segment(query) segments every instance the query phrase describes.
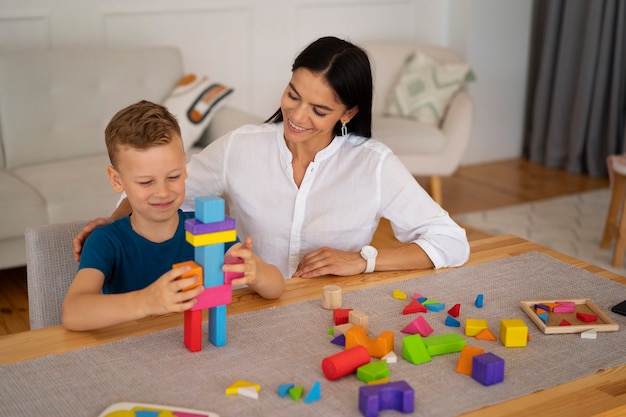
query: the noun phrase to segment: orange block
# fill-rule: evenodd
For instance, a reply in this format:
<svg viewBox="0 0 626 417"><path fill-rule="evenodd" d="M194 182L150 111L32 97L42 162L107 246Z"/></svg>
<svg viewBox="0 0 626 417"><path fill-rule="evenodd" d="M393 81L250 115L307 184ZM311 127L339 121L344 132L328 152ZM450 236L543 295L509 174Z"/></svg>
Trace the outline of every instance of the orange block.
<svg viewBox="0 0 626 417"><path fill-rule="evenodd" d="M486 328L479 332L475 337L476 339L481 340L495 341L497 340L495 336L490 330Z"/></svg>
<svg viewBox="0 0 626 417"><path fill-rule="evenodd" d="M202 266L193 261L184 261L186 262L177 263L172 266L175 268L186 266L190 266L191 270L186 273L182 274L179 279L192 277L197 276L200 278L196 284L193 284L183 289L182 291L186 291L202 285L203 281L203 271Z"/></svg>
<svg viewBox="0 0 626 417"><path fill-rule="evenodd" d="M375 339L368 336L363 327L359 325L354 325L345 332L345 346L346 350L359 345L365 347L371 356L377 358L381 358L393 350L394 344L394 333L390 331L384 331Z"/></svg>
<svg viewBox="0 0 626 417"><path fill-rule="evenodd" d="M472 367L473 357L477 355L484 354L486 350L479 348L466 345L462 349L458 360L456 368L456 372L462 373L468 375L472 376Z"/></svg>

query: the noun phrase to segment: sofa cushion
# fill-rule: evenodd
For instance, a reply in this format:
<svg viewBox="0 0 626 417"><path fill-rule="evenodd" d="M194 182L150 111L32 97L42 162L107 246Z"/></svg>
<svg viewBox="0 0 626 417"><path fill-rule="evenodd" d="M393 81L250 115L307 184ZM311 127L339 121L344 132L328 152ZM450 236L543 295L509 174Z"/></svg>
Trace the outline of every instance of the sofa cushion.
<svg viewBox="0 0 626 417"><path fill-rule="evenodd" d="M380 140L388 146L397 154L415 153L424 154L430 154L439 152L444 146L446 139L442 131L435 126L425 123L410 119L378 116L373 118L373 138Z"/></svg>
<svg viewBox="0 0 626 417"><path fill-rule="evenodd" d="M398 116L411 118L438 126L442 123L447 106L451 99L463 86L465 82L475 79L469 65L462 63L439 63L422 53L418 52L408 56L399 79L397 83L391 92L385 114L389 116Z"/></svg>
<svg viewBox="0 0 626 417"><path fill-rule="evenodd" d="M137 49L102 49L94 48L0 53L0 129L7 169L39 163L106 153L104 141L104 130L110 119L118 110L141 99L162 102L178 79L183 75L180 51L174 47L148 47Z"/></svg>
<svg viewBox="0 0 626 417"><path fill-rule="evenodd" d="M206 76L199 76L195 74L186 74L177 84L162 104L176 116L181 129L182 140L186 151L190 150L194 144L198 141L218 110L225 104L231 96L233 89L223 84L212 81Z"/></svg>
<svg viewBox="0 0 626 417"><path fill-rule="evenodd" d="M0 222L0 239L4 239L23 236L24 230L27 226L39 225L48 223L48 218L44 199L30 186L7 172L0 172L0 211L2 218Z"/></svg>
<svg viewBox="0 0 626 417"><path fill-rule="evenodd" d="M22 167L14 170L13 174L25 183L30 184L36 188L47 204L48 218L48 223L57 223L78 220L88 220L98 217L109 217L114 210L120 195L112 190L106 172L109 162L107 154L103 154L84 158L63 160Z"/></svg>

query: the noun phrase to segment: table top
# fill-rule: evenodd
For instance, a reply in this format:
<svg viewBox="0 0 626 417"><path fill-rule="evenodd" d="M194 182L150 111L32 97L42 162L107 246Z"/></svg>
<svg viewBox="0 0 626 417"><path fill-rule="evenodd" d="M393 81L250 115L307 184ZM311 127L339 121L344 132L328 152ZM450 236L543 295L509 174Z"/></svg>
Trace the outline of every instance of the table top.
<svg viewBox="0 0 626 417"><path fill-rule="evenodd" d="M626 415L626 364L614 368L603 370L589 376L465 414L465 416L504 416L541 414L548 415L562 411L566 403L569 416L611 416ZM127 337L144 335L183 325L182 314L172 314L144 319L90 332L72 332L58 326L4 336L0 337L0 364L12 363L114 341ZM227 306L227 314L231 315L318 298L322 296L322 287L329 284L340 285L345 292L372 287L381 284L439 273L428 269L427 271L403 271L379 272L348 277L331 277L311 280L294 278L287 281L287 290L279 300L265 300L246 289L233 290L233 303ZM535 251L544 253L552 257L626 286L626 278L611 272L512 235L504 235L471 242L471 255L467 265L474 265Z"/></svg>

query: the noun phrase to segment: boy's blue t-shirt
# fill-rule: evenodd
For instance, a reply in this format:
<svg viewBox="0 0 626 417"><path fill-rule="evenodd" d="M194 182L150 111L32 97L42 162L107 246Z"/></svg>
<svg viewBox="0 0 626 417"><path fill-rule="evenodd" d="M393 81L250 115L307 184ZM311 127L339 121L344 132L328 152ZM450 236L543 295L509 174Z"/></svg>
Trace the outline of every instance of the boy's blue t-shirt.
<svg viewBox="0 0 626 417"><path fill-rule="evenodd" d="M173 264L190 260L194 260L194 247L186 241L184 223L185 219L194 217L194 213L186 213L179 209L179 225L173 237L166 241L159 243L151 242L133 231L130 221L130 215L107 225L96 228L89 236L84 245L79 268L94 268L102 271L105 277L102 292L106 294L124 293L145 288L155 281L166 272L172 269ZM225 249L231 247L233 243L225 245Z"/></svg>

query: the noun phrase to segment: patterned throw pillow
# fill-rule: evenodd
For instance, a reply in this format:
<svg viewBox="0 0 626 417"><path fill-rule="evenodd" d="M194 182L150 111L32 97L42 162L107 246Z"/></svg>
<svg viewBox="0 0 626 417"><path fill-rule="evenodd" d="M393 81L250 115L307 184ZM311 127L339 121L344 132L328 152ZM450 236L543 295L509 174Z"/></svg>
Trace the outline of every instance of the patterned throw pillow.
<svg viewBox="0 0 626 417"><path fill-rule="evenodd" d="M410 118L433 125L440 126L449 102L456 92L460 90L464 83L475 79L473 72L467 64L440 64L424 54L418 52L408 56L399 80L391 93L385 115Z"/></svg>
<svg viewBox="0 0 626 417"><path fill-rule="evenodd" d="M191 73L184 76L176 85L168 97L164 100L163 104L177 119L181 129L182 138L185 150L189 150L199 139L215 114L215 112L225 104L233 91L231 87L219 83L211 82L208 77Z"/></svg>

